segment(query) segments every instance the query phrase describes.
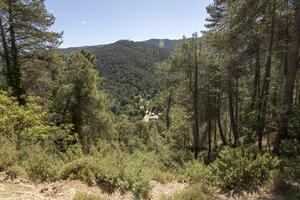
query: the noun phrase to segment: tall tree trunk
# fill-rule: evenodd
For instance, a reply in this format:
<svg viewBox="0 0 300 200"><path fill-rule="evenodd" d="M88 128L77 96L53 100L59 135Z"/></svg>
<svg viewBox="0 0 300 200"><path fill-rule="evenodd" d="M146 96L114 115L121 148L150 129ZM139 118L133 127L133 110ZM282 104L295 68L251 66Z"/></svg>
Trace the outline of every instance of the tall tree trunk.
<svg viewBox="0 0 300 200"><path fill-rule="evenodd" d="M86 139L87 141L87 136L83 134L83 117L82 108L83 104L81 92L81 87L80 83L75 83L74 90L75 98L75 102L72 106L71 118L73 126L73 132L78 134L79 135L79 139L83 148L83 150L86 154L87 150L87 146Z"/></svg>
<svg viewBox="0 0 300 200"><path fill-rule="evenodd" d="M217 122L218 121L214 120L214 143L213 141L214 145L214 148L216 148L217 144Z"/></svg>
<svg viewBox="0 0 300 200"><path fill-rule="evenodd" d="M287 70L287 74L285 82L285 85L283 101L283 106L279 122L279 126L275 143L274 150L273 148L274 153L278 154L279 152L281 141L286 137L288 133L287 129L288 125L288 120L290 112L291 114L292 109L293 97L294 87L296 76L297 68L299 64L299 60L298 58L299 54L300 42L300 0L296 0L294 1L295 5L295 16L292 37L292 44L290 49L289 50L288 65Z"/></svg>
<svg viewBox="0 0 300 200"><path fill-rule="evenodd" d="M218 97L217 95L218 101L218 111L217 115L218 114L217 118L218 118L217 120L218 124L218 128L222 142L225 145L227 145L226 139L224 134L221 122L221 103L220 94L218 91Z"/></svg>
<svg viewBox="0 0 300 200"><path fill-rule="evenodd" d="M209 108L208 111L209 109L208 118L208 130L207 128L208 134L208 160L210 163L211 155L211 138L212 140L211 136L212 128L211 120L212 122L211 117L211 109L209 104Z"/></svg>
<svg viewBox="0 0 300 200"><path fill-rule="evenodd" d="M196 36L194 39L195 50L194 48L194 60L195 58L194 65L194 82L193 101L194 119L194 155L196 159L198 158L198 154L200 150L200 146L199 125L199 114L198 107L199 109L198 103L199 105L198 99L198 95L199 91L198 86L198 40Z"/></svg>
<svg viewBox="0 0 300 200"><path fill-rule="evenodd" d="M237 76L236 78L236 87L235 96L236 94L235 99L235 113L236 127L238 127L238 123L239 111L239 80Z"/></svg>
<svg viewBox="0 0 300 200"><path fill-rule="evenodd" d="M11 53L12 61L12 75L13 83L12 87L13 90L13 94L17 99L20 105L24 105L26 104L25 95L26 94L21 82L22 76L21 72L21 68L19 59L19 55L18 48L16 42L15 30L14 23L13 2L9 0L8 7L9 18L8 23L9 23L10 41Z"/></svg>
<svg viewBox="0 0 300 200"><path fill-rule="evenodd" d="M284 45L285 51L283 57L283 63L281 67L282 67L281 72L282 74L286 76L287 74L288 59L288 55L289 39L289 32L290 26L289 28L290 22L289 24L290 17L287 13L286 15L286 17L285 21L286 25L285 30L285 47ZM286 0L285 3L285 9L288 14L289 6L289 0Z"/></svg>
<svg viewBox="0 0 300 200"><path fill-rule="evenodd" d="M260 91L260 70L261 66L260 61L260 46L258 41L257 44L256 54L255 71L253 87L253 90L251 106L252 110L254 109L255 105L257 105L257 95L259 95Z"/></svg>
<svg viewBox="0 0 300 200"><path fill-rule="evenodd" d="M265 70L265 75L264 77L263 84L260 97L259 105L258 122L258 128L257 132L258 136L258 148L262 150L262 143L263 133L265 126L266 109L267 105L268 98L269 92L269 87L271 75L271 71L272 59L273 50L274 32L275 24L276 4L276 0L274 0L274 1L271 26L270 33L270 37L268 55Z"/></svg>
<svg viewBox="0 0 300 200"><path fill-rule="evenodd" d="M172 102L173 91L171 88L171 90L168 97L167 102L166 118L166 125L167 129L169 129L171 124L170 113Z"/></svg>
<svg viewBox="0 0 300 200"><path fill-rule="evenodd" d="M233 135L233 146L237 146L238 142L238 135L236 123L234 109L234 99L232 80L233 78L232 73L232 69L233 68L229 67L228 80L228 92L229 106L229 110L230 122L231 128Z"/></svg>
<svg viewBox="0 0 300 200"><path fill-rule="evenodd" d="M11 65L11 63L9 49L6 39L6 29L5 31L4 26L2 21L2 17L0 17L0 30L2 43L3 53L3 59L5 63L6 67L6 69L5 73L7 85L10 87L12 87L13 83L12 82Z"/></svg>

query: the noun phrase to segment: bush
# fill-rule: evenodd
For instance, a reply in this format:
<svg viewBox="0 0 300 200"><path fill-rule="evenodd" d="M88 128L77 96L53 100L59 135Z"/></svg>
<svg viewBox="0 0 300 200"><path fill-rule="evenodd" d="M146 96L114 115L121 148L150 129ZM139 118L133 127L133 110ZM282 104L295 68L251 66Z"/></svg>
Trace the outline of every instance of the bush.
<svg viewBox="0 0 300 200"><path fill-rule="evenodd" d="M161 200L207 200L214 199L210 190L206 185L200 184L197 184L193 185L181 192L174 195L170 197L166 197L166 196L161 197Z"/></svg>
<svg viewBox="0 0 300 200"><path fill-rule="evenodd" d="M252 189L263 184L269 178L271 169L272 170L279 165L279 160L275 158L268 154L260 154L257 150L253 149L246 149L242 147L236 148L225 147L219 154L217 159L212 163L210 167L211 173L211 177L216 185L217 185L224 189Z"/></svg>
<svg viewBox="0 0 300 200"><path fill-rule="evenodd" d="M75 196L73 200L101 200L103 199L99 197L94 195L83 193L78 193L78 191L75 195Z"/></svg>
<svg viewBox="0 0 300 200"><path fill-rule="evenodd" d="M38 146L34 146L32 147L27 149L22 152L23 154L23 160L22 165L26 171L30 179L31 180L35 182L52 181L56 180L58 178L57 176L58 170L62 164L58 157L54 154L49 154L42 149L42 148Z"/></svg>
<svg viewBox="0 0 300 200"><path fill-rule="evenodd" d="M95 159L88 157L84 157L64 165L59 173L59 177L63 179L66 179L79 180L83 181L90 185L96 182L96 179L101 170L99 166L99 164Z"/></svg>
<svg viewBox="0 0 300 200"><path fill-rule="evenodd" d="M112 151L112 153L104 158L97 160L95 158L89 157L81 158L65 165L59 173L60 178L65 179L81 180L91 185L92 184L96 183L100 185L105 186L107 190L112 191L118 187L127 190L131 190L137 198L143 198L147 196L150 189L149 182L149 178L145 175L144 170L144 166L139 165L142 164L136 160L134 160L128 155L124 153L120 156L115 152Z"/></svg>
<svg viewBox="0 0 300 200"><path fill-rule="evenodd" d="M0 146L0 171L5 170L11 166L12 166L16 163L18 158L17 157L17 152L16 148L12 143L8 142L6 142Z"/></svg>
<svg viewBox="0 0 300 200"><path fill-rule="evenodd" d="M202 163L198 161L191 161L193 162L188 162L185 166L185 170L184 177L185 181L187 181L194 184L197 183L201 183L206 182L211 178L209 168Z"/></svg>
<svg viewBox="0 0 300 200"><path fill-rule="evenodd" d="M147 199L151 188L149 183L150 181L151 174L155 165L155 162L153 162L153 154L149 153L141 152L135 152L134 154L128 155L126 157L123 155L122 165L119 165L120 172L121 184L124 188L132 191L136 199Z"/></svg>
<svg viewBox="0 0 300 200"><path fill-rule="evenodd" d="M19 166L13 166L9 168L6 173L8 177L12 179L19 178L27 179L28 177L28 175L24 168L23 168Z"/></svg>
<svg viewBox="0 0 300 200"><path fill-rule="evenodd" d="M146 175L142 166L138 167L139 166L127 166L125 170L124 179L123 178L124 182L123 183L127 189L131 190L133 193L135 198L138 199L146 199L148 198L151 187L149 183L150 181L150 177Z"/></svg>
<svg viewBox="0 0 300 200"><path fill-rule="evenodd" d="M177 179L177 178L173 173L166 171L156 170L153 172L152 179L153 180L157 181L163 184L170 182L171 182Z"/></svg>

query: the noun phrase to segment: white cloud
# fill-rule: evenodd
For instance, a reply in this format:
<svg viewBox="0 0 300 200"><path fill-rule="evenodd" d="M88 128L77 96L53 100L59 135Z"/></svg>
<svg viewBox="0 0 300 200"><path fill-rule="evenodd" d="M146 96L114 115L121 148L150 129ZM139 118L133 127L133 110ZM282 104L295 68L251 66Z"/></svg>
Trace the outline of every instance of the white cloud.
<svg viewBox="0 0 300 200"><path fill-rule="evenodd" d="M81 21L82 26L83 25L87 23L86 21Z"/></svg>

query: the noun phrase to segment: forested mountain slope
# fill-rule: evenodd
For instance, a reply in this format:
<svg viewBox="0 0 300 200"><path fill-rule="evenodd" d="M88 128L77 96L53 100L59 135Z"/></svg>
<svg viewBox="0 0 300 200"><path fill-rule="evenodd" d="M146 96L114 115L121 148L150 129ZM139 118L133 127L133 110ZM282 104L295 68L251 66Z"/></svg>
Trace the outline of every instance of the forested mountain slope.
<svg viewBox="0 0 300 200"><path fill-rule="evenodd" d="M140 94L144 97L149 96L153 96L159 89L157 82L158 77L154 74L155 68L155 64L168 58L168 56L173 47L180 43L180 40L168 40L153 39L145 41L136 42L125 40L121 40L115 43L106 45L90 46L74 48L63 49L64 52L71 52L82 48L90 51L94 53L97 59L97 68L105 79L103 82L103 87L111 94L119 100L121 106L127 105L134 97Z"/></svg>

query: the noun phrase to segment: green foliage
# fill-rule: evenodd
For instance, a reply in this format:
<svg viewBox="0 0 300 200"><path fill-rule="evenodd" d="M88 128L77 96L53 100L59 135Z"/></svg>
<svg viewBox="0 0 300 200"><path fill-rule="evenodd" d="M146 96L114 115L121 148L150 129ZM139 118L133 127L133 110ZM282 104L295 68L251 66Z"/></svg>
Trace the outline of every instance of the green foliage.
<svg viewBox="0 0 300 200"><path fill-rule="evenodd" d="M0 139L3 141L18 142L18 144L27 143L33 143L38 140L42 140L46 139L51 128L46 122L47 114L42 107L33 102L35 101L34 97L31 102L30 101L26 107L19 106L15 99L10 97L4 92L0 92Z"/></svg>
<svg viewBox="0 0 300 200"><path fill-rule="evenodd" d="M153 172L152 179L153 180L154 180L159 182L163 184L165 184L176 180L177 178L175 174L168 171L164 171L157 169Z"/></svg>
<svg viewBox="0 0 300 200"><path fill-rule="evenodd" d="M16 165L14 166L13 166L7 169L6 173L8 177L12 179L19 178L27 179L29 178L27 173L25 169L23 167Z"/></svg>
<svg viewBox="0 0 300 200"><path fill-rule="evenodd" d="M287 139L282 142L280 151L282 155L284 155L290 157L297 157L295 156L300 155L300 146L299 141L295 135L295 138Z"/></svg>
<svg viewBox="0 0 300 200"><path fill-rule="evenodd" d="M94 159L89 157L84 157L79 159L72 162L68 163L64 166L62 168L59 173L59 177L65 180L68 179L77 180L81 180L91 185L92 184L96 182L97 177L101 170L99 163Z"/></svg>
<svg viewBox="0 0 300 200"><path fill-rule="evenodd" d="M110 152L105 152L105 147L100 151L98 153L95 146L93 154L93 157L84 157L69 163L62 167L59 173L60 178L65 179L81 180L89 184L96 184L104 186L111 191L119 187L128 190L132 191L135 197L139 199L147 197L150 190L151 189L149 185L150 177L149 175L151 170L145 166L149 165L150 160L146 161L146 156L139 154L131 155L110 149Z"/></svg>
<svg viewBox="0 0 300 200"><path fill-rule="evenodd" d="M209 179L210 181L211 173L209 167L198 161L190 161L192 162L188 162L185 166L185 170L184 177L188 182L193 184L202 183L208 183Z"/></svg>
<svg viewBox="0 0 300 200"><path fill-rule="evenodd" d="M1 144L0 149L0 171L5 170L17 163L18 157L16 147L12 144L13 143L7 142L3 144Z"/></svg>
<svg viewBox="0 0 300 200"><path fill-rule="evenodd" d="M151 189L150 185L149 184L150 180L150 176L149 173L151 173L151 169L147 168L151 162L151 160L145 157L148 155L134 154L129 156L126 160L123 160L128 164L126 164L121 172L122 173L123 171L124 175L124 178L123 176L125 188L132 190L134 195L136 199L146 199L148 196ZM149 170L148 172L147 174L147 170Z"/></svg>
<svg viewBox="0 0 300 200"><path fill-rule="evenodd" d="M68 58L60 85L55 96L53 108L57 114L57 121L61 124L66 124L70 123L73 124L73 133L77 133L79 137L78 138L83 148L84 152L88 152L88 144L92 143L95 139L102 138L107 138L112 127L110 114L107 110L107 96L100 88L102 78L99 75L95 68L95 58L93 54L82 49L81 51L72 53Z"/></svg>
<svg viewBox="0 0 300 200"><path fill-rule="evenodd" d="M183 191L174 195L170 197L166 197L166 196L161 197L161 200L210 200L214 199L213 196L212 192L208 187L207 185L201 184L194 184Z"/></svg>
<svg viewBox="0 0 300 200"><path fill-rule="evenodd" d="M72 199L75 200L101 200L103 199L99 197L91 194L81 193L78 192L74 195L76 196Z"/></svg>
<svg viewBox="0 0 300 200"><path fill-rule="evenodd" d="M279 160L275 157L270 156L272 155L259 153L258 150L251 148L245 148L241 147L237 148L233 148L225 147L219 154L218 158L212 163L210 167L211 173L211 177L215 184L225 189L252 189L257 187L263 184L270 176L270 172L274 169L279 165Z"/></svg>
<svg viewBox="0 0 300 200"><path fill-rule="evenodd" d="M146 100L153 96L159 90L160 86L158 83L159 78L155 72L155 63L162 61L166 59L171 49L181 41L175 41L165 40L165 48L159 48L160 40L152 40L141 42L135 42L123 40L112 44L100 46L85 47L85 49L94 53L97 59L97 68L105 79L105 80L102 84L105 90L111 94L115 99L115 101L111 107L115 114L127 114L131 116L140 116L139 100L141 98ZM79 49L73 49L65 49L64 52L71 52Z"/></svg>
<svg viewBox="0 0 300 200"><path fill-rule="evenodd" d="M30 179L31 180L35 182L52 181L56 180L58 177L58 171L62 165L62 161L59 157L59 156L55 154L50 152L46 152L42 147L38 146L29 146L23 150L20 155L21 159L22 159L21 166L23 166L27 173Z"/></svg>

